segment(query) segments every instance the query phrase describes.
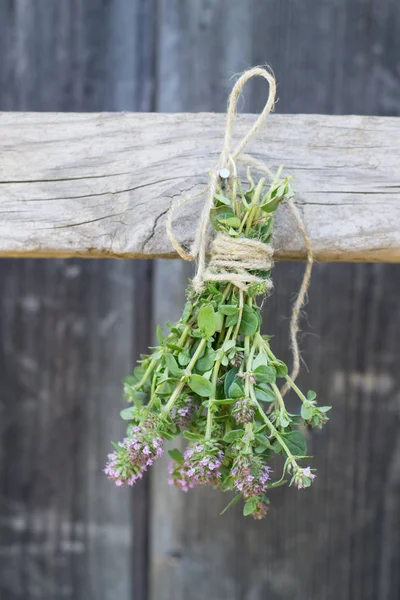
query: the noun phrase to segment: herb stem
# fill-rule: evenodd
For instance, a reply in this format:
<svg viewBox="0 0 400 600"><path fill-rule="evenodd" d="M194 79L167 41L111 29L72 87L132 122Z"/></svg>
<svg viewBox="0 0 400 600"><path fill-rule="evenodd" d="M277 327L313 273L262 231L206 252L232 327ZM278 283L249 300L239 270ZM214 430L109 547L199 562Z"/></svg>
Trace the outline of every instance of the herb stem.
<svg viewBox="0 0 400 600"><path fill-rule="evenodd" d="M271 386L274 392L279 404L281 412L286 412L286 407L282 396L278 387L275 383L272 383Z"/></svg>
<svg viewBox="0 0 400 600"><path fill-rule="evenodd" d="M285 451L287 457L293 466L297 464L295 459L278 431L270 420L265 413L259 403L255 395L253 385L250 388L250 393L254 403L257 407L260 414L270 431L273 436L277 439L279 443Z"/></svg>
<svg viewBox="0 0 400 600"><path fill-rule="evenodd" d="M179 395L183 388L186 383L186 379L191 375L191 372L195 365L199 357L207 342L207 338L203 338L200 343L193 356L188 366L185 370L185 372L171 396L169 400L165 406L164 405L163 411L166 415L171 410Z"/></svg>
<svg viewBox="0 0 400 600"><path fill-rule="evenodd" d="M156 359L152 359L142 378L139 383L134 386L134 389L138 390L140 388L144 385L148 378L151 373L156 365L158 361Z"/></svg>
<svg viewBox="0 0 400 600"><path fill-rule="evenodd" d="M209 405L207 413L207 420L205 437L207 440L211 439L212 429L212 415L214 407L213 401L215 400L217 380L220 367L221 363L221 360L217 360L214 367L213 371L212 380L212 393L209 400Z"/></svg>
<svg viewBox="0 0 400 600"><path fill-rule="evenodd" d="M234 339L236 339L239 333L243 312L244 298L244 294L242 290L240 288L239 293L239 309L238 322L237 322L234 334Z"/></svg>
<svg viewBox="0 0 400 600"><path fill-rule="evenodd" d="M295 392L302 402L308 402L308 400L291 378L289 375L286 375L285 378L287 382L288 382L290 386ZM272 360L277 360L275 356L271 350L268 344L265 344L265 348L268 355Z"/></svg>

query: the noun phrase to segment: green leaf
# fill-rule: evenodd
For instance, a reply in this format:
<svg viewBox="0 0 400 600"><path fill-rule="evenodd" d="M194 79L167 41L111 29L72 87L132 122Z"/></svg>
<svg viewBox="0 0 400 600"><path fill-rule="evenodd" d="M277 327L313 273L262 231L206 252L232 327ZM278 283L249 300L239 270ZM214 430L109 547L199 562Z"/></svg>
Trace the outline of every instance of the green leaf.
<svg viewBox="0 0 400 600"><path fill-rule="evenodd" d="M226 197L221 194L215 194L214 197L216 199L220 202L225 205L230 205L231 203L230 199Z"/></svg>
<svg viewBox="0 0 400 600"><path fill-rule="evenodd" d="M238 494L233 497L233 498L223 510L220 514L220 516L224 514L228 509L239 501L241 497L241 494Z"/></svg>
<svg viewBox="0 0 400 600"><path fill-rule="evenodd" d="M116 443L112 441L111 443L114 448L117 452L118 453L120 453L124 451L124 448L120 446Z"/></svg>
<svg viewBox="0 0 400 600"><path fill-rule="evenodd" d="M163 340L163 336L162 327L161 325L157 325L156 332L156 334L159 344L162 344Z"/></svg>
<svg viewBox="0 0 400 600"><path fill-rule="evenodd" d="M261 434L257 434L256 433L255 438L260 445L270 448L271 446L271 445L267 437Z"/></svg>
<svg viewBox="0 0 400 600"><path fill-rule="evenodd" d="M218 309L223 315L234 315L239 313L239 309L237 306L227 305L220 305Z"/></svg>
<svg viewBox="0 0 400 600"><path fill-rule="evenodd" d="M216 318L215 313L211 304L207 304L202 306L198 313L197 321L199 329L208 337L211 337L215 333L216 329Z"/></svg>
<svg viewBox="0 0 400 600"><path fill-rule="evenodd" d="M246 335L254 335L258 331L259 325L259 321L257 315L253 309L246 305L243 308L242 317L239 329L239 333Z"/></svg>
<svg viewBox="0 0 400 600"><path fill-rule="evenodd" d="M168 453L171 458L176 462L181 463L184 461L184 457L182 453L176 448L170 450L168 450Z"/></svg>
<svg viewBox="0 0 400 600"><path fill-rule="evenodd" d="M259 352L259 353L255 359L253 361L252 366L253 370L262 365L267 365L268 363L268 359L267 355L263 352Z"/></svg>
<svg viewBox="0 0 400 600"><path fill-rule="evenodd" d="M229 395L229 389L231 385L234 380L237 373L238 373L238 369L235 367L233 368L227 372L224 379L224 393L227 398Z"/></svg>
<svg viewBox="0 0 400 600"><path fill-rule="evenodd" d="M256 511L257 507L257 503L255 498L250 498L245 502L243 510L243 516L247 516L251 514Z"/></svg>
<svg viewBox="0 0 400 600"><path fill-rule="evenodd" d="M237 324L239 317L239 310L236 314L228 315L226 318L226 324L225 322L226 327L233 327Z"/></svg>
<svg viewBox="0 0 400 600"><path fill-rule="evenodd" d="M261 365L254 370L255 376L256 374L256 379L257 383L275 383L276 377L276 372L273 366L266 365Z"/></svg>
<svg viewBox="0 0 400 600"><path fill-rule="evenodd" d="M306 440L303 434L299 430L295 430L286 434L282 434L286 444L291 453L295 456L307 456L307 445Z"/></svg>
<svg viewBox="0 0 400 600"><path fill-rule="evenodd" d="M285 378L288 373L288 368L286 364L283 361L279 360L275 360L270 363L275 369L276 371L276 376L280 378Z"/></svg>
<svg viewBox="0 0 400 600"><path fill-rule="evenodd" d="M196 374L192 374L188 380L188 384L192 391L202 397L210 397L212 393L212 386L211 382L204 377L200 375Z"/></svg>
<svg viewBox="0 0 400 600"><path fill-rule="evenodd" d="M166 431L162 430L159 431L161 432L159 432L162 437L169 441L172 441L174 438L174 436L170 433Z"/></svg>
<svg viewBox="0 0 400 600"><path fill-rule="evenodd" d="M213 400L215 404L228 405L233 404L237 402L237 399L235 398L226 398L224 399Z"/></svg>
<svg viewBox="0 0 400 600"><path fill-rule="evenodd" d="M273 213L278 207L280 203L283 199L283 197L272 198L268 203L264 204L261 205L261 209L265 212L269 213Z"/></svg>
<svg viewBox="0 0 400 600"><path fill-rule="evenodd" d="M156 391L157 394L164 395L168 395L172 394L175 389L178 382L178 380L176 379L170 378L172 379L168 379L157 386Z"/></svg>
<svg viewBox="0 0 400 600"><path fill-rule="evenodd" d="M311 405L307 403L303 403L301 409L301 417L306 421L310 420L312 418L314 410L314 407Z"/></svg>
<svg viewBox="0 0 400 600"><path fill-rule="evenodd" d="M332 409L332 406L322 406L318 407L319 408L317 409L321 412L325 413Z"/></svg>
<svg viewBox="0 0 400 600"><path fill-rule="evenodd" d="M317 396L316 392L309 390L307 393L307 399L310 401L314 401Z"/></svg>
<svg viewBox="0 0 400 600"><path fill-rule="evenodd" d="M226 218L223 222L227 224L226 225L233 228L233 229L237 229L239 228L241 224L241 220L235 215L234 216Z"/></svg>
<svg viewBox="0 0 400 600"><path fill-rule="evenodd" d="M120 417L124 420L130 421L131 420L137 415L137 411L136 407L129 407L120 411Z"/></svg>
<svg viewBox="0 0 400 600"><path fill-rule="evenodd" d="M181 351L178 355L178 361L180 365L184 367L188 365L190 361L190 356L187 352L183 351Z"/></svg>
<svg viewBox="0 0 400 600"><path fill-rule="evenodd" d="M212 208L209 215L211 226L217 231L223 230L226 225L227 220L237 219L235 214L230 207L226 206L220 206L222 207Z"/></svg>
<svg viewBox="0 0 400 600"><path fill-rule="evenodd" d="M244 433L244 429L236 429L238 430L233 430L225 434L223 441L228 442L226 443L231 443L243 437Z"/></svg>
<svg viewBox="0 0 400 600"><path fill-rule="evenodd" d="M184 306L184 309L181 318L181 319L184 323L190 315L192 308L192 303L189 301L187 301Z"/></svg>
<svg viewBox="0 0 400 600"><path fill-rule="evenodd" d="M184 431L182 435L187 439L191 441L196 441L205 439L204 438L204 436L200 434L195 433L188 431Z"/></svg>
<svg viewBox="0 0 400 600"><path fill-rule="evenodd" d="M221 331L223 326L223 322L224 318L222 314L218 312L218 313L215 314L216 322L216 331L220 332Z"/></svg>
<svg viewBox="0 0 400 600"><path fill-rule="evenodd" d="M231 398L238 398L243 397L244 393L243 385L241 381L242 380L240 380L236 378L232 383L229 388L228 396Z"/></svg>
<svg viewBox="0 0 400 600"><path fill-rule="evenodd" d="M275 394L272 389L269 385L264 383L260 383L259 385L256 385L254 389L257 400L265 402L272 402L276 399Z"/></svg>
<svg viewBox="0 0 400 600"><path fill-rule="evenodd" d="M211 348L208 348L202 358L201 358L197 361L195 366L196 370L198 370L202 372L205 372L213 368L216 356L216 352Z"/></svg>
<svg viewBox="0 0 400 600"><path fill-rule="evenodd" d="M176 360L172 354L165 354L164 357L166 364L167 367L170 374L175 377L179 377L181 376L183 371L179 367L176 361Z"/></svg>

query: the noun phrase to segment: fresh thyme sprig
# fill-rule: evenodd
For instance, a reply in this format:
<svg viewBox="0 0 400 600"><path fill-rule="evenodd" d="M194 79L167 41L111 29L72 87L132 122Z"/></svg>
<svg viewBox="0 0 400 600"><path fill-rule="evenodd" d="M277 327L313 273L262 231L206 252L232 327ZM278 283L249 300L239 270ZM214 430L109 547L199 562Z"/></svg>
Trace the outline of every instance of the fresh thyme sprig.
<svg viewBox="0 0 400 600"><path fill-rule="evenodd" d="M163 440L172 440L180 434L189 441L183 455L177 448L168 452L173 460L169 469L169 482L186 491L200 484L208 484L225 491L232 490L238 493L227 507L242 497L244 501L244 514L259 519L266 515L268 502L267 491L286 482L285 477L299 489L310 486L316 476L309 466L302 467L300 463L307 458L306 439L300 430L301 424L320 428L327 420L328 406L317 407L316 394L310 390L305 396L290 377L286 364L275 356L270 346L270 337L260 334L261 318L257 297L265 295L272 272L256 270L253 274L262 280L242 288L227 281L208 283L200 294L189 286L186 305L179 321L173 325L168 322L169 334L163 335L161 326L157 328L158 345L149 354L142 357L132 376L125 378L124 395L131 405L120 413L129 422L126 439L115 445L105 469L106 475L118 485L132 485L163 452ZM281 179L279 171L272 185L266 189L264 178L255 184L248 173L249 187L243 192L240 180L235 177L230 184L218 187L210 214L210 223L215 230L234 238L244 237L270 244L272 238L274 213L281 202L293 196L289 178ZM278 379L285 380L301 401L300 413L295 415L288 412L278 386ZM285 458L281 478L273 483L268 462L274 453Z"/></svg>

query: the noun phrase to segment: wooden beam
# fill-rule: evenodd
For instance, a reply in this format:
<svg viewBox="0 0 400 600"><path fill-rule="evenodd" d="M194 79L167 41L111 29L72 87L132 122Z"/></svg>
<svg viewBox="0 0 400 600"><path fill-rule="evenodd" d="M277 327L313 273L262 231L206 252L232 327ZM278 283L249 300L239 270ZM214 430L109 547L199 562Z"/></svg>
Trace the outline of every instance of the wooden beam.
<svg viewBox="0 0 400 600"><path fill-rule="evenodd" d="M196 192L206 185L209 171L218 161L226 118L223 114L29 113L0 113L0 256L65 257L73 256L130 258L176 257L164 230L166 214L174 198ZM286 174L295 174L296 201L305 221L317 259L323 261L377 261L400 262L400 118L386 117L291 115L272 115L249 147L249 153L273 169L284 164ZM304 257L304 246L288 210L282 205L276 219L276 257L284 259L300 259ZM192 241L202 200L196 199L176 216L175 228L178 239L188 247ZM235 131L237 138L247 130L255 116L238 116Z"/></svg>

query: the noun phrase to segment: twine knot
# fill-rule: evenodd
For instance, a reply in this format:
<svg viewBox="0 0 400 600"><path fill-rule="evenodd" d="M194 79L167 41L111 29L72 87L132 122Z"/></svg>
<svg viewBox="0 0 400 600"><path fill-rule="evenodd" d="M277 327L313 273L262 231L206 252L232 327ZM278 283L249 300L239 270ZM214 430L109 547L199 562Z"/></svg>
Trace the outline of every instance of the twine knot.
<svg viewBox="0 0 400 600"><path fill-rule="evenodd" d="M265 290L271 290L273 286L271 280L253 274L249 271L255 270L268 271L273 267L273 245L242 237L238 238L234 238L222 232L218 232L211 245L210 259L202 276L202 281L227 281L232 283L244 291L248 290L249 285L256 283L261 283L265 285Z"/></svg>

